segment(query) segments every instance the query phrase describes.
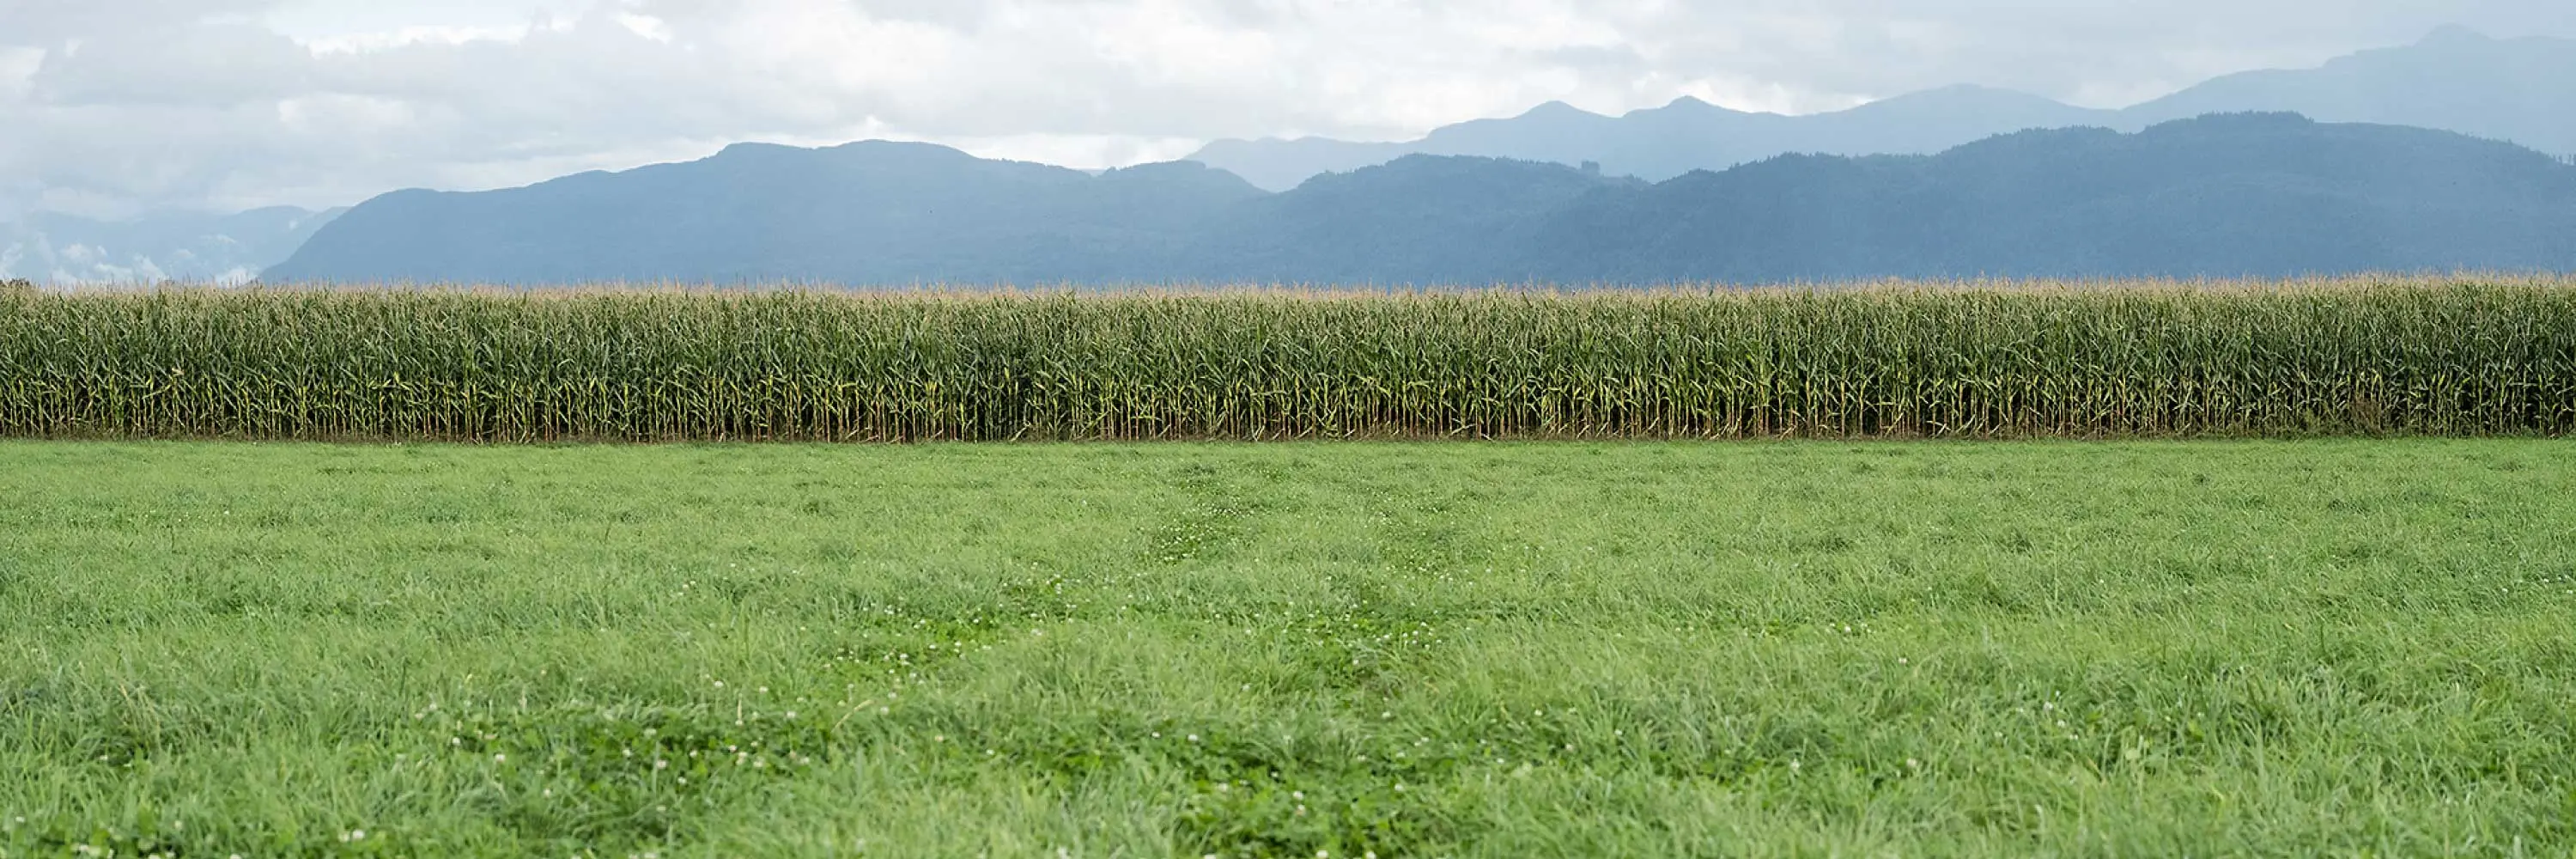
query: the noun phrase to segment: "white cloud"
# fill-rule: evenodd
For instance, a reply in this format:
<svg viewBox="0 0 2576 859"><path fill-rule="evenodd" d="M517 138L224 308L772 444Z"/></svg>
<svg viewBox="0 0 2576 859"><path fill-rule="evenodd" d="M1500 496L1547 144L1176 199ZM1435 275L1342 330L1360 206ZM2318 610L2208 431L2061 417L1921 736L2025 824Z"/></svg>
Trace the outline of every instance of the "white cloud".
<svg viewBox="0 0 2576 859"><path fill-rule="evenodd" d="M388 30L346 33L296 40L315 55L355 55L421 44L455 46L479 41L496 42L516 42L522 40L539 27L533 24L524 26L482 27L442 25L411 25Z"/></svg>
<svg viewBox="0 0 2576 859"><path fill-rule="evenodd" d="M1120 166L1177 160L1186 157L1203 145L1204 141L1196 138L1139 138L1121 135L1019 135L990 138L934 140L984 158L1091 167ZM912 139L900 134L867 135L889 139Z"/></svg>
<svg viewBox="0 0 2576 859"><path fill-rule="evenodd" d="M632 32L650 40L667 44L674 40L674 34L668 23L656 17L621 12L615 15L616 20Z"/></svg>
<svg viewBox="0 0 2576 859"><path fill-rule="evenodd" d="M31 93L35 74L46 57L46 50L41 48L0 46L0 101L14 101L26 98Z"/></svg>
<svg viewBox="0 0 2576 859"><path fill-rule="evenodd" d="M378 47L423 42L453 43L473 39L513 40L531 30L576 18L600 5L596 0L441 0L437 2L369 2L365 0L271 0L256 19L269 28L305 44L333 48L344 46Z"/></svg>
<svg viewBox="0 0 2576 859"><path fill-rule="evenodd" d="M702 155L739 139L825 144L868 136L937 141L982 154L1100 167L1174 157L1213 137L1317 134L1383 140L1558 99L1604 113L1657 105L1684 94L1744 109L1810 113L1951 82L2007 86L2099 106L2132 103L2229 70L2316 62L2357 48L2405 42L2448 20L2504 35L2576 35L2576 5L2557 0L2301 0L2259 4L2230 0L1282 0L154 0L0 3L0 127L0 218L35 205L105 215L143 208L345 204L397 186L496 187L578 170Z"/></svg>
<svg viewBox="0 0 2576 859"><path fill-rule="evenodd" d="M0 278L26 278L45 285L66 286L101 285L149 285L172 279L227 285L246 283L257 277L254 267L242 261L255 255L267 263L273 251L246 248L229 236L217 234L154 238L130 234L102 241L95 238L101 227L74 225L70 237L35 225L0 225Z"/></svg>

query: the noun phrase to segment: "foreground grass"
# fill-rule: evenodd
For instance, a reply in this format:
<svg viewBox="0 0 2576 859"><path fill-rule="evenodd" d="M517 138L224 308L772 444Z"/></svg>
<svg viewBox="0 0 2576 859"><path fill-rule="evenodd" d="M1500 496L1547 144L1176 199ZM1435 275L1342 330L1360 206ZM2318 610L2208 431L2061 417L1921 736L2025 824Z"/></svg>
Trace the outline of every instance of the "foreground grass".
<svg viewBox="0 0 2576 859"><path fill-rule="evenodd" d="M0 856L59 856L82 844L190 855L1548 856L1553 855L2576 855L2576 456L2555 440L2286 443L1996 444L475 447L0 443Z"/></svg>

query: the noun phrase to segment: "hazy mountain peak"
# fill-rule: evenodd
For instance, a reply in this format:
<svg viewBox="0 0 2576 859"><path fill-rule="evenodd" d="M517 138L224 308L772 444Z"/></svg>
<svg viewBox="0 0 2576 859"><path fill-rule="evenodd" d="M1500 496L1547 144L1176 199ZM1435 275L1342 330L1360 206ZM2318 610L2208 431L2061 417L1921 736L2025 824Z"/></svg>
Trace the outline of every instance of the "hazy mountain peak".
<svg viewBox="0 0 2576 859"><path fill-rule="evenodd" d="M2061 121L2076 121L2089 111L2026 92L1973 84L1957 84L1908 93L1859 105L1840 112L1845 114L1902 113L1921 114L1952 122L2006 121L2045 118L2051 124ZM1995 129L1999 131L2020 130L2016 127Z"/></svg>
<svg viewBox="0 0 2576 859"><path fill-rule="evenodd" d="M1155 162L1105 170L1098 175L1102 176L1185 175L1196 175L1222 172L1201 163L1189 161L1173 161L1169 162Z"/></svg>
<svg viewBox="0 0 2576 859"><path fill-rule="evenodd" d="M2463 25L2454 23L2438 26L2415 44L2422 46L2447 45L2474 45L2491 43L2496 41L2483 33Z"/></svg>
<svg viewBox="0 0 2576 859"><path fill-rule="evenodd" d="M1692 119L1738 117L1757 115L1749 112L1736 110L1711 103L1693 96L1683 95L1661 106L1637 109L1629 112L1622 117L1626 119L1662 119L1681 118Z"/></svg>
<svg viewBox="0 0 2576 859"><path fill-rule="evenodd" d="M2357 52L2312 69L2255 71L2226 76L2120 112L2080 108L2028 93L1975 85L1946 86L1887 98L1842 111L1796 116L1737 112L1687 96L1611 119L1553 102L1509 119L1484 119L1448 126L1408 143L1359 144L1311 138L1295 144L1219 140L1191 157L1271 189L1285 189L1321 172L1346 171L1416 152L1600 163L1606 172L1658 179L1796 152L1839 154L1925 154L1997 134L2032 128L2091 126L2135 130L2156 122L2214 113L2288 110L2326 121L2419 126L2511 141L2555 154L2576 156L2576 42L2539 37L2497 40L2465 27L2445 26L2410 45Z"/></svg>
<svg viewBox="0 0 2576 859"><path fill-rule="evenodd" d="M1746 112L1723 107L1694 96L1683 95L1659 107L1647 108L1631 113L1648 113L1661 112L1698 114L1711 113L1739 114Z"/></svg>
<svg viewBox="0 0 2576 859"><path fill-rule="evenodd" d="M749 141L731 143L712 156L717 158L732 157L744 157L793 151L799 148L776 143Z"/></svg>
<svg viewBox="0 0 2576 859"><path fill-rule="evenodd" d="M2140 133L2193 128L2262 129L2302 128L2319 124L2313 118L2292 111L2262 111L2256 110L2215 113L2164 122L2150 126Z"/></svg>
<svg viewBox="0 0 2576 859"><path fill-rule="evenodd" d="M1229 198L1245 198L1263 195L1262 190L1235 174L1192 161L1152 163L1102 171L1096 178L1104 184L1116 186L1134 185L1195 188L1207 193Z"/></svg>
<svg viewBox="0 0 2576 859"><path fill-rule="evenodd" d="M2131 121L2150 122L2217 112L2294 111L2325 122L2359 122L2432 128L2509 141L2554 154L2576 153L2576 41L2535 37L2497 41L2463 27L2443 27L2415 44L2365 51L2332 60L2315 69L2254 71L2225 76L2123 112Z"/></svg>
<svg viewBox="0 0 2576 859"><path fill-rule="evenodd" d="M867 139L822 148L827 151L885 154L905 154L967 160L980 160L962 150L943 144L925 142L876 139Z"/></svg>
<svg viewBox="0 0 2576 859"><path fill-rule="evenodd" d="M762 142L747 142L728 145L713 158L734 159L820 156L941 161L954 163L975 160L971 155L949 146L933 143L869 139L827 146L811 147Z"/></svg>
<svg viewBox="0 0 2576 859"><path fill-rule="evenodd" d="M1527 119L1538 118L1602 118L1601 115L1587 111L1560 100L1553 100L1537 106L1521 114L1519 118Z"/></svg>
<svg viewBox="0 0 2576 859"><path fill-rule="evenodd" d="M1961 83L1932 88L1898 96L1883 101L1906 99L1926 99L2022 101L2053 101L2044 97L2022 91L1971 83Z"/></svg>

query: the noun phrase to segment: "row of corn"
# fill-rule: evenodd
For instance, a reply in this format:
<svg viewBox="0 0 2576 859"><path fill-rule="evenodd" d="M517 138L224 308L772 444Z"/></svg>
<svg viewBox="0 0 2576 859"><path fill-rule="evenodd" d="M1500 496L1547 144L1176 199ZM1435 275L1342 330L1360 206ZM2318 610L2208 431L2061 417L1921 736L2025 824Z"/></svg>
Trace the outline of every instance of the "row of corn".
<svg viewBox="0 0 2576 859"><path fill-rule="evenodd" d="M1756 291L1570 292L1503 291L1467 294L1109 293L578 292L185 290L137 294L0 294L0 435L465 440L866 440L1422 438L2029 437L2371 434L2562 434L2576 428L2576 287L2531 279L2204 285L1981 288L1888 287Z"/></svg>

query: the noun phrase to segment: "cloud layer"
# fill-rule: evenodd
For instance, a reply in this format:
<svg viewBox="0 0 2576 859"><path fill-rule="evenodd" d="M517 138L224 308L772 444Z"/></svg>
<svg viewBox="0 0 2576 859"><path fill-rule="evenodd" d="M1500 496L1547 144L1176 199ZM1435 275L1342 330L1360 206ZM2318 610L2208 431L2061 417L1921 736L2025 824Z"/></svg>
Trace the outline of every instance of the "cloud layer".
<svg viewBox="0 0 2576 859"><path fill-rule="evenodd" d="M1739 0L442 0L22 0L0 5L0 143L0 220L39 207L109 217L149 209L346 204L394 187L494 188L579 170L693 157L740 139L816 143L871 137L937 140L989 155L1100 167L1180 156L1208 138L1308 134L1394 139L1471 117L1509 114L1552 98L1607 112L1662 103L1685 93L1738 108L1807 112L1954 82L2004 86L2094 105L2129 104L2230 70L2310 64L2359 48L2410 41L2445 21L2501 35L2576 35L2576 5L2556 0L2291 0L2259 4L2214 0Z"/></svg>

